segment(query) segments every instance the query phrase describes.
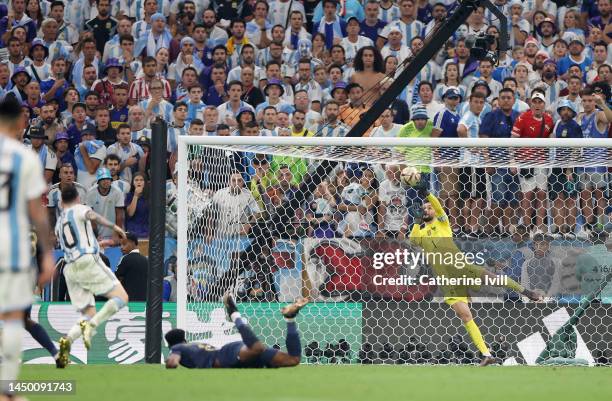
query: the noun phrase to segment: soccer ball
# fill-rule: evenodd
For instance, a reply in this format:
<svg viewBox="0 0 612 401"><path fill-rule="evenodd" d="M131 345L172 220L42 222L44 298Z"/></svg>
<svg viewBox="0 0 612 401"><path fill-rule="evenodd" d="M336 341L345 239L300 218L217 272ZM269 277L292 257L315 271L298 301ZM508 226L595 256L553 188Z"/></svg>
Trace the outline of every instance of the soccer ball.
<svg viewBox="0 0 612 401"><path fill-rule="evenodd" d="M421 179L421 175L418 169L410 166L403 169L401 173L401 181L405 186L409 186L411 187L417 185Z"/></svg>

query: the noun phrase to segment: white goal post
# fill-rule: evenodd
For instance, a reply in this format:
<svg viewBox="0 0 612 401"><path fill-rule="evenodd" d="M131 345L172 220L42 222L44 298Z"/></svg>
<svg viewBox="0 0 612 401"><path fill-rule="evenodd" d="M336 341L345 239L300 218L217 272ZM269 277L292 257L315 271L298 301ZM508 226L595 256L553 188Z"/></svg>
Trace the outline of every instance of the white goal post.
<svg viewBox="0 0 612 401"><path fill-rule="evenodd" d="M580 267L592 248L606 243L612 224L612 139L381 138L303 137L182 136L178 138L176 235L177 327L185 329L190 340L208 342L216 346L238 339L230 323L224 322L220 300L223 291L234 292L247 319L267 345L282 344L282 320L277 312L280 305L305 295L315 301L303 311L301 331L304 363L471 363L478 355L462 325L444 300L448 298L442 282L420 283L421 277L434 277L437 270L423 260L407 269L407 259L384 260L385 255L415 253L420 248L412 242L411 228L421 223L422 193L396 181L403 166L420 168L424 188L440 200L460 252L483 255L474 265L490 272L511 277L524 288L544 288L544 303L536 304L507 288L472 288L458 296L470 296L472 313L493 353L505 364L535 364L553 334L566 323L595 286L596 277ZM574 357L594 365L612 349L612 284L604 285L596 303L587 308L575 328L577 335ZM226 194L232 173L243 180L245 199L231 208ZM236 164L244 169L235 173Z"/></svg>

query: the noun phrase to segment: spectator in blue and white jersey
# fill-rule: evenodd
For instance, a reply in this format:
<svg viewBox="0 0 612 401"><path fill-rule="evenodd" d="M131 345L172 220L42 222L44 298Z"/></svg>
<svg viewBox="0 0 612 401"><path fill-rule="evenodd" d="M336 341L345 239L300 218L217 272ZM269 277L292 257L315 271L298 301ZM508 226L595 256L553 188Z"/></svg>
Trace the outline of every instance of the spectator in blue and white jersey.
<svg viewBox="0 0 612 401"><path fill-rule="evenodd" d="M521 100L517 92L516 92L518 84L514 77L508 77L504 79L503 84L503 89L507 88L513 91L515 97L515 101L513 106L513 110L519 113L523 113L529 109L529 105L525 102Z"/></svg>
<svg viewBox="0 0 612 401"><path fill-rule="evenodd" d="M104 165L110 172L112 179L112 185L122 193L127 194L130 190L130 182L123 180L120 175L122 168L121 164L122 164L121 160L119 156L115 154L108 154L104 160ZM143 141L142 137L136 144L144 150ZM149 149L150 147L150 141L149 143ZM143 157L140 158L142 161Z"/></svg>
<svg viewBox="0 0 612 401"><path fill-rule="evenodd" d="M343 3L336 0L331 0L334 4L334 13L340 17L346 22L351 18L356 18L360 21L364 20L365 16L362 4L359 0L345 0ZM325 2L321 2L314 8L313 19L314 25L324 19L326 15ZM331 5L328 9L331 10Z"/></svg>
<svg viewBox="0 0 612 401"><path fill-rule="evenodd" d="M331 50L335 40L340 40L346 36L346 22L336 15L337 0L324 0L319 4L322 5L324 17L318 20L314 19L313 32L319 32L324 34L325 38L325 44L328 50Z"/></svg>
<svg viewBox="0 0 612 401"><path fill-rule="evenodd" d="M389 23L381 33L376 45L380 48L388 38L388 34L391 28L395 26L401 30L402 34L402 44L409 46L413 38L417 36L422 36L424 31L424 27L423 23L415 19L415 4L414 0L400 0L399 5L401 14L400 19Z"/></svg>
<svg viewBox="0 0 612 401"><path fill-rule="evenodd" d="M486 100L490 95L490 90L487 83L479 80L474 83L471 90L470 94L479 93L485 96L485 101L482 112L480 113L480 117L483 117L492 110L491 106ZM459 105L458 110L460 115L463 116L468 112L470 108L469 101L465 101Z"/></svg>
<svg viewBox="0 0 612 401"><path fill-rule="evenodd" d="M186 123L187 113L187 105L183 102L178 102L174 105L173 118L173 123L168 126L167 133L167 152L172 153L177 152L178 148L178 137L180 136L187 135L188 124Z"/></svg>
<svg viewBox="0 0 612 401"><path fill-rule="evenodd" d="M163 83L160 79L154 78L149 85L149 89L151 94L150 98L140 101L139 105L145 112L145 121L150 122L157 116L161 116L161 118L167 122L172 122L173 105L163 98L164 87Z"/></svg>
<svg viewBox="0 0 612 401"><path fill-rule="evenodd" d="M228 101L222 104L218 108L219 113L218 122L219 124L224 123L232 127L236 127L237 124L236 119L239 113L245 109L255 112L254 108L247 103L241 100L243 92L243 84L239 81L233 81L228 84Z"/></svg>
<svg viewBox="0 0 612 401"><path fill-rule="evenodd" d="M378 18L386 24L399 20L400 16L400 10L393 0L382 0L378 3L380 3L380 8Z"/></svg>
<svg viewBox="0 0 612 401"><path fill-rule="evenodd" d="M96 171L106 156L106 148L103 141L99 140L96 140L96 131L95 127L89 126L82 130L81 135L81 142L75 151L75 158L77 165L77 181L86 188L90 188L96 181Z"/></svg>
<svg viewBox="0 0 612 401"><path fill-rule="evenodd" d="M345 137L350 128L338 119L339 113L339 105L335 100L331 100L326 103L324 110L325 119L315 126L317 127L310 130L315 136L332 137ZM398 125L399 128L394 136L397 136L397 132L402 127ZM392 114L391 116L391 124L392 122ZM386 114L391 114L390 112Z"/></svg>
<svg viewBox="0 0 612 401"><path fill-rule="evenodd" d="M293 113L294 107L287 103L282 101L281 99L284 93L284 88L281 81L271 78L268 82L264 89L264 93L266 96L266 101L258 105L256 109L257 119L261 121L263 110L269 106L273 106L277 112L285 112L289 114Z"/></svg>
<svg viewBox="0 0 612 401"><path fill-rule="evenodd" d="M107 149L107 154L117 154L121 160L121 170L120 175L122 179L130 183L134 172L137 171L139 159L144 155L144 153L141 147L131 141L131 127L127 124L121 124L117 129L117 142L111 145Z"/></svg>

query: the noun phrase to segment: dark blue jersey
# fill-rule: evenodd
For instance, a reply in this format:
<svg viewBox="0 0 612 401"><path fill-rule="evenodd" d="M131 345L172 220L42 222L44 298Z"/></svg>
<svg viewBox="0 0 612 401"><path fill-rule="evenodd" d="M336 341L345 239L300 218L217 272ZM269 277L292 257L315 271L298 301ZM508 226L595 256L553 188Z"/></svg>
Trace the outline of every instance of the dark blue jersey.
<svg viewBox="0 0 612 401"><path fill-rule="evenodd" d="M177 344L171 348L171 354L176 354L181 357L180 362L181 365L187 368L213 368L218 353L217 349L210 345L201 343L185 343L181 344Z"/></svg>

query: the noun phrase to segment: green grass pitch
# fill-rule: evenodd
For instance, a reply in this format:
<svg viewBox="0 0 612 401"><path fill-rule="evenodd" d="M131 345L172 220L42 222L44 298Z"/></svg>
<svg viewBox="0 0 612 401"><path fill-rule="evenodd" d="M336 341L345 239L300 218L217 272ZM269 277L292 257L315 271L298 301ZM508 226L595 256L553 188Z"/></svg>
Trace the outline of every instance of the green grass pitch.
<svg viewBox="0 0 612 401"><path fill-rule="evenodd" d="M562 367L494 367L481 368L474 366L301 366L295 368L244 370L227 369L191 370L186 369L166 370L160 365L110 365L70 366L63 370L44 365L27 365L22 368L21 380L76 380L76 394L68 396L26 395L30 400L107 401L188 401L192 400L231 401L391 401L414 400L448 401L513 400L545 401L549 400L600 401L612 400L612 370L608 368Z"/></svg>

